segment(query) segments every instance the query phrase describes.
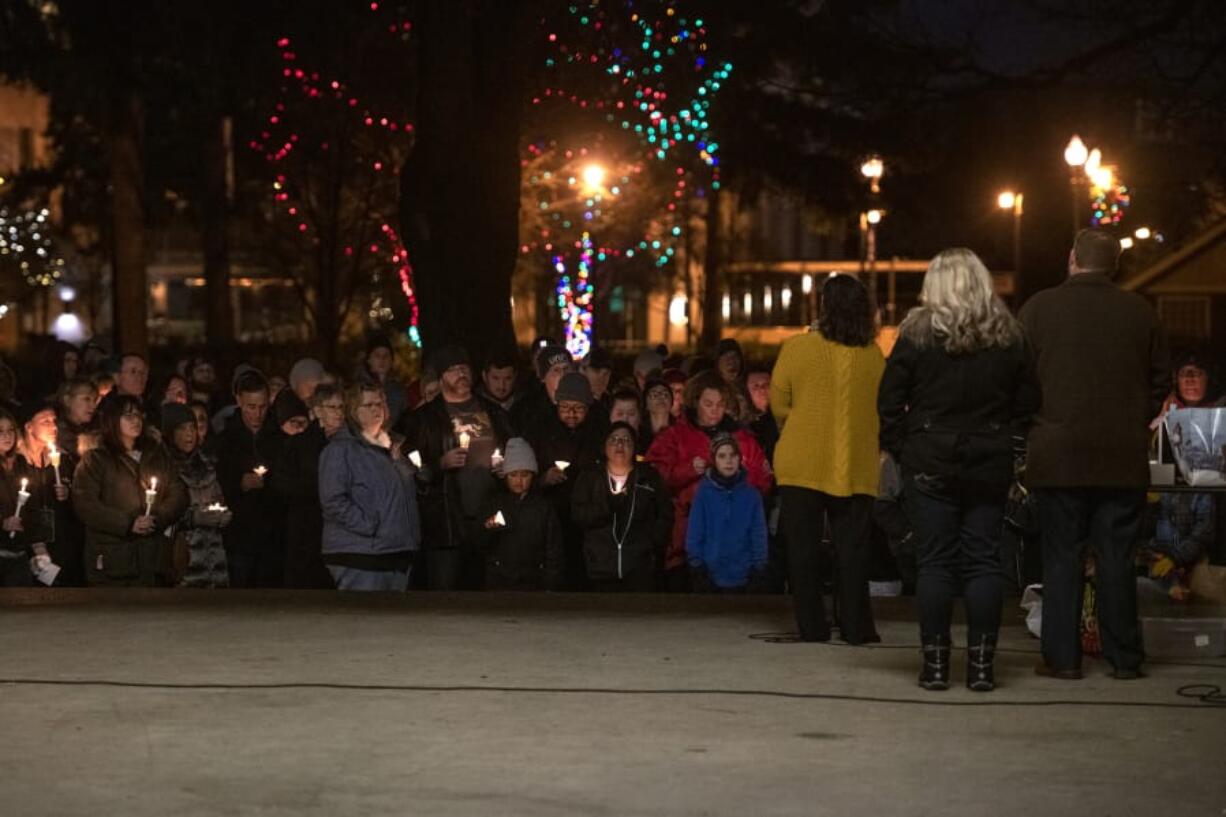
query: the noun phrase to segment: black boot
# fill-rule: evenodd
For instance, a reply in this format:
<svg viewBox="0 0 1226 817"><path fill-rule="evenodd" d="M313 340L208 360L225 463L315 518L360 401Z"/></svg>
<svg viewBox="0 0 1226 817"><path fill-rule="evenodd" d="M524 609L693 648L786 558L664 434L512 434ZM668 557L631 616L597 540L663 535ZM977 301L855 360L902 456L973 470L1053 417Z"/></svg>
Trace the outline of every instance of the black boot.
<svg viewBox="0 0 1226 817"><path fill-rule="evenodd" d="M948 690L949 686L950 664L950 640L948 636L934 636L922 638L923 667L918 683L921 688L932 691Z"/></svg>
<svg viewBox="0 0 1226 817"><path fill-rule="evenodd" d="M996 645L996 636L981 635L977 644L968 645L966 685L970 690L980 692L989 692L995 689L993 662Z"/></svg>

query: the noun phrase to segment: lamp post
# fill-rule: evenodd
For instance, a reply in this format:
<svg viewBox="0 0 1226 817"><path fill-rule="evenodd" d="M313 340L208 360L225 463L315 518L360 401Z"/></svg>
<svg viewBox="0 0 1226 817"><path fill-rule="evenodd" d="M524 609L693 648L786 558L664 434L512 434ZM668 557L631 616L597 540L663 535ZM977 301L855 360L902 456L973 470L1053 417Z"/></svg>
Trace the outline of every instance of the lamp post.
<svg viewBox="0 0 1226 817"><path fill-rule="evenodd" d="M874 306L878 303L877 293L876 256L876 229L886 211L876 206L880 191L880 181L884 174L884 161L878 156L874 155L869 157L862 163L860 171L869 184L871 208L861 214L860 223L864 245L862 257L862 269L866 268L869 274L869 288Z"/></svg>
<svg viewBox="0 0 1226 817"><path fill-rule="evenodd" d="M998 207L1012 212L1012 261L1015 292L1020 291L1020 287L1022 275L1021 270L1021 226L1024 209L1024 193L1012 191L1004 191L999 194L997 199Z"/></svg>
<svg viewBox="0 0 1226 817"><path fill-rule="evenodd" d="M1070 140L1064 151L1064 159L1070 170L1070 182L1072 198L1072 221L1074 237L1082 225L1082 194L1081 194L1083 171L1090 154L1086 146L1076 133Z"/></svg>

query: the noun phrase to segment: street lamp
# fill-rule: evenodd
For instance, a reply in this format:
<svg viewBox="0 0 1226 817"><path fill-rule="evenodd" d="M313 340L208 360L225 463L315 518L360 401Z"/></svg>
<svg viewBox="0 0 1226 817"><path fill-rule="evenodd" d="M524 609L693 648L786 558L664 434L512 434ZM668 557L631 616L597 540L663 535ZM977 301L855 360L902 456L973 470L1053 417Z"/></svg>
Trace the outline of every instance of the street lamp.
<svg viewBox="0 0 1226 817"><path fill-rule="evenodd" d="M1126 250L1132 248L1134 244L1133 238L1126 236L1119 240L1119 244L1122 250Z"/></svg>
<svg viewBox="0 0 1226 817"><path fill-rule="evenodd" d="M1136 229L1134 233L1135 238L1139 240L1148 240L1152 235L1150 228L1142 226Z"/></svg>
<svg viewBox="0 0 1226 817"><path fill-rule="evenodd" d="M599 164L593 163L584 167L582 171L582 177L586 186L591 189L600 189L602 186L607 174L605 168Z"/></svg>
<svg viewBox="0 0 1226 817"><path fill-rule="evenodd" d="M870 193L876 194L880 192L879 188L880 180L884 172L884 164L881 158L877 156L870 156L861 166L861 172L864 177L869 180L870 188Z"/></svg>
<svg viewBox="0 0 1226 817"><path fill-rule="evenodd" d="M1072 195L1072 215L1074 236L1081 227L1081 190L1083 171L1091 155L1082 139L1076 134L1071 138L1064 151L1064 159L1070 170L1070 183Z"/></svg>
<svg viewBox="0 0 1226 817"><path fill-rule="evenodd" d="M1024 193L1012 191L1003 191L998 195L997 204L1000 209L1012 211L1012 249L1015 292L1019 287L1021 272L1021 223L1024 210Z"/></svg>

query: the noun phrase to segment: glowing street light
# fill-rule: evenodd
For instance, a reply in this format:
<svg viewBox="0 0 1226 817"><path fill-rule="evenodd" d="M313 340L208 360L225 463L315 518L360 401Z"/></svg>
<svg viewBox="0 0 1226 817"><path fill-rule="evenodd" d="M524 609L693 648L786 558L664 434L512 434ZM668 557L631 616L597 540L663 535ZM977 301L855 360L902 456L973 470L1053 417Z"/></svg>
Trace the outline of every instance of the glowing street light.
<svg viewBox="0 0 1226 817"><path fill-rule="evenodd" d="M871 225L879 224L882 219L883 211L876 209L870 209L865 214L867 222Z"/></svg>
<svg viewBox="0 0 1226 817"><path fill-rule="evenodd" d="M1129 249L1134 246L1134 242L1133 238L1125 236L1126 237L1121 238L1119 242L1121 249Z"/></svg>
<svg viewBox="0 0 1226 817"><path fill-rule="evenodd" d="M1004 210L1010 210L1014 209L1016 201L1016 196L1014 192L1010 191L1004 191L999 194L997 199L998 207Z"/></svg>
<svg viewBox="0 0 1226 817"><path fill-rule="evenodd" d="M871 193L879 193L879 184L884 172L884 164L881 158L877 156L871 156L862 164L860 169L863 176L869 181Z"/></svg>
<svg viewBox="0 0 1226 817"><path fill-rule="evenodd" d="M608 172L601 164L592 163L583 168L582 175L585 185L589 188L597 189L601 188Z"/></svg>
<svg viewBox="0 0 1226 817"><path fill-rule="evenodd" d="M1064 158L1066 162L1071 168L1082 166L1086 163L1089 155L1088 149L1079 136L1075 134L1070 140L1064 151Z"/></svg>
<svg viewBox="0 0 1226 817"><path fill-rule="evenodd" d="M1024 207L1024 193L1007 190L998 194L997 201L999 209L1011 211L1013 218L1012 244L1013 258L1013 271L1015 282L1015 288L1020 277L1021 261L1021 223Z"/></svg>
<svg viewBox="0 0 1226 817"><path fill-rule="evenodd" d="M1138 227L1134 233L1135 238L1139 240L1146 240L1151 238L1152 233L1149 227Z"/></svg>

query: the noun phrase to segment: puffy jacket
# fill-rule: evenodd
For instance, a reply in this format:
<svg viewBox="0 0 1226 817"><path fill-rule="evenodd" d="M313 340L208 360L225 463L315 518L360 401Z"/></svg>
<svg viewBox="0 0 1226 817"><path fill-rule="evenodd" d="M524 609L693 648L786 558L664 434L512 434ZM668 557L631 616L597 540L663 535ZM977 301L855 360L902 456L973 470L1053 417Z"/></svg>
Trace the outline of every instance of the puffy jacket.
<svg viewBox="0 0 1226 817"><path fill-rule="evenodd" d="M322 552L327 562L327 554L352 554L368 556L384 556L415 551L420 547L421 534L413 470L406 460L393 460L390 451L371 443L346 426L335 433L320 456L319 492L323 518Z"/></svg>
<svg viewBox="0 0 1226 817"><path fill-rule="evenodd" d="M548 500L534 490L523 496L516 496L504 489L490 499L481 515L482 523L501 511L507 526L482 530L482 543L485 554L486 586L488 590L556 590L561 588L564 553L561 525L555 512Z"/></svg>
<svg viewBox="0 0 1226 817"><path fill-rule="evenodd" d="M76 469L71 494L74 507L86 530L85 566L90 584L155 585L169 576L172 541L163 534L182 516L188 505L187 491L170 456L161 444L153 444L141 438L141 462L102 446L87 453ZM157 492L152 514L157 522L154 533L140 537L132 533L133 523L146 509L145 490L157 478Z"/></svg>
<svg viewBox="0 0 1226 817"><path fill-rule="evenodd" d="M672 495L674 506L674 527L664 566L668 569L686 565L685 549L690 508L703 475L694 471L693 460L697 457L709 463L712 459L710 448L712 436L719 432L731 433L739 444L743 466L747 471L749 483L763 495L769 493L773 480L770 467L761 448L750 431L726 417L720 424L709 432L698 427L691 412L686 412L675 422L656 437L645 457L659 472Z"/></svg>
<svg viewBox="0 0 1226 817"><path fill-rule="evenodd" d="M767 532L762 497L755 488L748 483L746 470L742 468L729 486L722 485L709 473L700 480L690 512L686 545L687 558L691 567L706 569L713 584L721 588L743 587L748 583L750 571L767 563Z"/></svg>
<svg viewBox="0 0 1226 817"><path fill-rule="evenodd" d="M583 553L588 579L598 580L654 577L667 549L673 522L673 508L665 485L659 474L650 465L637 465L630 473L623 491L616 495L610 490L608 476L603 468L586 471L577 478L572 497L572 518L583 530Z"/></svg>

